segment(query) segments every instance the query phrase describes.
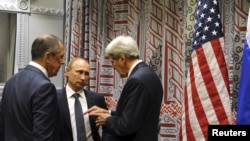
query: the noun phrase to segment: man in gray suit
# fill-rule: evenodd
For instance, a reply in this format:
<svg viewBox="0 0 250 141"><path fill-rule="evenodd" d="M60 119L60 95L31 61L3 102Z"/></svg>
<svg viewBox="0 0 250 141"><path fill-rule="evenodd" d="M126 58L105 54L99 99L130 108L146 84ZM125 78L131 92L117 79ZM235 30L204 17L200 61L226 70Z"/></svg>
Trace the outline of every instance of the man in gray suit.
<svg viewBox="0 0 250 141"><path fill-rule="evenodd" d="M31 54L32 60L25 68L10 78L7 82L4 88L2 96L1 105L1 119L2 135L1 140L8 141L52 141L56 140L57 130L58 111L57 102L57 95L55 86L50 81L49 77L56 76L62 64L64 64L64 57L65 51L63 43L59 38L51 34L45 34L36 38L32 44Z"/></svg>
<svg viewBox="0 0 250 141"><path fill-rule="evenodd" d="M153 70L148 67L148 65L139 59L139 52L137 44L135 40L128 36L119 36L110 42L106 48L105 52L114 69L119 73L121 78L127 77L127 81L122 90L119 100L117 104L116 111L112 111L111 114L106 110L95 106L89 109L86 113L89 113L90 116L97 116L96 124L101 125L105 127L105 132L103 135L103 141L157 141L158 139L159 116L160 112L163 94L163 88L160 80Z"/></svg>

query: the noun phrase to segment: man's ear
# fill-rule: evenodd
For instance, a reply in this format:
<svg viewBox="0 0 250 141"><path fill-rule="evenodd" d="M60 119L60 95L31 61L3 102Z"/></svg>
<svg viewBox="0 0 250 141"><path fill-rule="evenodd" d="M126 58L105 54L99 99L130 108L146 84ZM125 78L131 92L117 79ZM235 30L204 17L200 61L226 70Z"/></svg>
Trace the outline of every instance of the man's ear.
<svg viewBox="0 0 250 141"><path fill-rule="evenodd" d="M124 54L120 54L120 57L121 61L122 61L126 60L126 56Z"/></svg>
<svg viewBox="0 0 250 141"><path fill-rule="evenodd" d="M43 58L46 63L49 63L50 61L51 53L49 52L45 52L44 57Z"/></svg>
<svg viewBox="0 0 250 141"><path fill-rule="evenodd" d="M68 68L67 66L65 69L65 72L69 72L70 70L69 66Z"/></svg>
<svg viewBox="0 0 250 141"><path fill-rule="evenodd" d="M68 76L69 71L70 73L71 68L67 67L65 69L65 76Z"/></svg>

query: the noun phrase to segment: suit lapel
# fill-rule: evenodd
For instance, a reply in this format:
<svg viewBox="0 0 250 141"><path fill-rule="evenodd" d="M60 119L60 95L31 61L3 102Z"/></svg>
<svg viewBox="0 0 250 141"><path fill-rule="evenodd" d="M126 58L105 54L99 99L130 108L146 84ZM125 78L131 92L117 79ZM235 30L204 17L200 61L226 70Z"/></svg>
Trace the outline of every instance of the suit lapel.
<svg viewBox="0 0 250 141"><path fill-rule="evenodd" d="M88 91L84 90L84 92L86 99L88 108L92 107L93 105L93 98L92 100L91 95Z"/></svg>

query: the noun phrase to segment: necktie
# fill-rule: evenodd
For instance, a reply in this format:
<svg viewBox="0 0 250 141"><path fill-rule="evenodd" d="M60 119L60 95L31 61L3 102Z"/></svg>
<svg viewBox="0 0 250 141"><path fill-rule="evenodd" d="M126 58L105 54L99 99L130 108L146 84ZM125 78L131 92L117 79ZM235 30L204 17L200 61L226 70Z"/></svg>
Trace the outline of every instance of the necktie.
<svg viewBox="0 0 250 141"><path fill-rule="evenodd" d="M76 121L77 137L77 141L87 141L86 137L85 126L83 115L81 104L79 100L79 96L81 96L77 93L73 94L73 95L75 98L75 117Z"/></svg>

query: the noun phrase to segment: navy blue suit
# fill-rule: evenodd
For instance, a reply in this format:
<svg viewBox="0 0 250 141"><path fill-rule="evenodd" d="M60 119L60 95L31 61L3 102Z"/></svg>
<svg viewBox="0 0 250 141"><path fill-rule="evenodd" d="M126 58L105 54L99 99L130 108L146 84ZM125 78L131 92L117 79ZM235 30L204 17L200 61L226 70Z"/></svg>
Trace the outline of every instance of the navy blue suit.
<svg viewBox="0 0 250 141"><path fill-rule="evenodd" d="M72 128L70 119L70 115L68 105L66 90L64 87L62 90L58 90L58 103L60 114L60 119L59 123L60 131L60 141L73 141ZM107 109L107 108L104 97L102 94L99 94L91 91L85 90L84 91L86 97L88 109L89 108L95 105L96 105L103 108ZM90 117L89 117L92 134L94 141L101 141L101 138L98 133L98 128L95 123L96 117L92 117L94 116Z"/></svg>
<svg viewBox="0 0 250 141"><path fill-rule="evenodd" d="M163 94L163 88L160 80L156 74L143 62L142 62L136 65L128 78L126 83L121 93L115 112L112 112L112 116L106 119L105 130L108 133L104 133L103 137L103 141L158 141L159 117Z"/></svg>
<svg viewBox="0 0 250 141"><path fill-rule="evenodd" d="M21 141L19 140L28 141L55 141L56 132L56 126L58 115L57 99L56 92L56 88L44 74L44 73L35 67L30 65L28 65L21 71L10 78L7 82L4 88L2 97L1 106L2 113L1 116L1 120L3 131L4 141Z"/></svg>

